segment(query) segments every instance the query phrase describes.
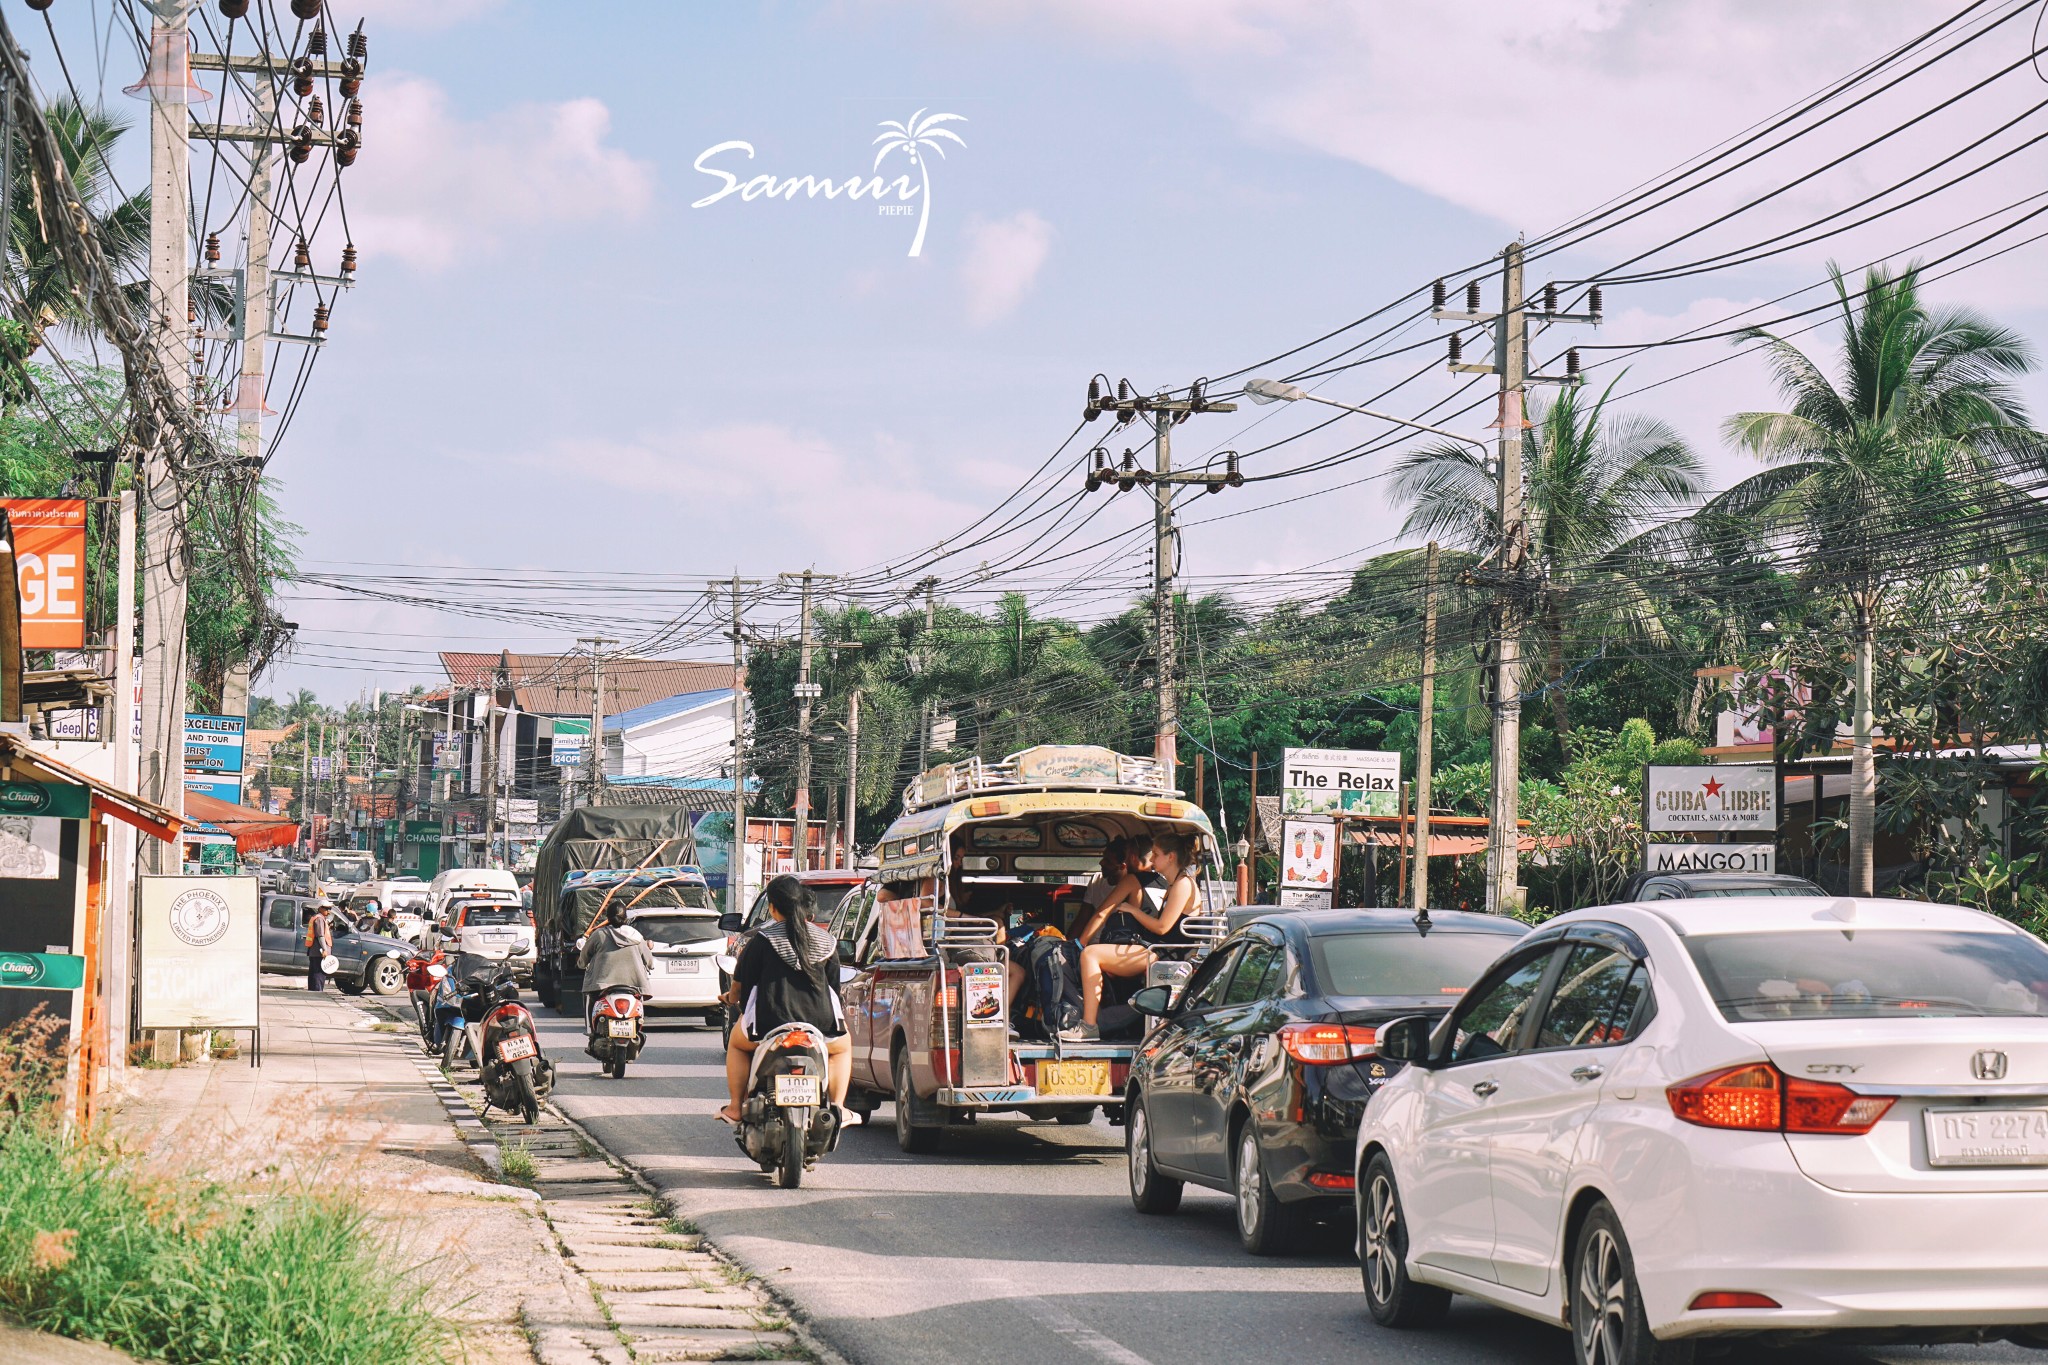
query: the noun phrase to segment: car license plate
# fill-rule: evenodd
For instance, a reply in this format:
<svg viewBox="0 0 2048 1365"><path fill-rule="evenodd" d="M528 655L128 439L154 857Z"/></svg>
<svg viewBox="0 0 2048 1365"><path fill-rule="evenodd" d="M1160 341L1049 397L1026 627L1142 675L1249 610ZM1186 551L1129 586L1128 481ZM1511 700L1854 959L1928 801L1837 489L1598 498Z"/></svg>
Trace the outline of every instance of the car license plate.
<svg viewBox="0 0 2048 1365"><path fill-rule="evenodd" d="M670 974L698 974L701 970L701 962L694 958L671 958L666 960L666 972Z"/></svg>
<svg viewBox="0 0 2048 1365"><path fill-rule="evenodd" d="M1039 1061L1036 1065L1036 1087L1040 1095L1051 1096L1074 1095L1110 1095L1110 1063L1104 1060L1073 1060L1069 1061Z"/></svg>
<svg viewBox="0 0 2048 1365"><path fill-rule="evenodd" d="M495 943L511 941L514 936L511 931L484 931L481 936L486 941Z"/></svg>
<svg viewBox="0 0 2048 1365"><path fill-rule="evenodd" d="M635 1023L630 1019L612 1019L608 1021L609 1036L616 1038L632 1038L635 1033Z"/></svg>
<svg viewBox="0 0 2048 1365"><path fill-rule="evenodd" d="M536 1044L532 1039L516 1035L501 1039L498 1049L499 1059L503 1062L511 1062L532 1057L536 1054Z"/></svg>
<svg viewBox="0 0 2048 1365"><path fill-rule="evenodd" d="M1929 1110L1924 1116L1929 1163L1938 1167L1971 1166L2048 1166L2048 1108L1969 1108Z"/></svg>
<svg viewBox="0 0 2048 1365"><path fill-rule="evenodd" d="M779 1106L816 1106L820 1100L819 1078L811 1075L781 1075L776 1077L776 1101Z"/></svg>

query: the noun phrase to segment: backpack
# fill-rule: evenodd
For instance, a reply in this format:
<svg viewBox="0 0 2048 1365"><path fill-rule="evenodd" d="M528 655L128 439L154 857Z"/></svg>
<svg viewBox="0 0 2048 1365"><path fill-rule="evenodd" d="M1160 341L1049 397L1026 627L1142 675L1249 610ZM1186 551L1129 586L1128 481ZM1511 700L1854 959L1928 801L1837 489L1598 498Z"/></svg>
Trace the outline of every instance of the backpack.
<svg viewBox="0 0 2048 1365"><path fill-rule="evenodd" d="M1082 997L1078 948L1075 944L1053 933L1039 933L1023 946L1020 959L1035 993L1038 1015L1048 1032L1054 1033L1078 1023L1081 1019Z"/></svg>

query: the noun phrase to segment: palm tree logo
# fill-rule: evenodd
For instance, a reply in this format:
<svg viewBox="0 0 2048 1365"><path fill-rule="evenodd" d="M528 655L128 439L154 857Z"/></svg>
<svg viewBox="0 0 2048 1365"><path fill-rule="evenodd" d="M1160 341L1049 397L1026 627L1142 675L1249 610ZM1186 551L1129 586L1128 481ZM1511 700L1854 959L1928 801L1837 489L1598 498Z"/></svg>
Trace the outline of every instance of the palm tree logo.
<svg viewBox="0 0 2048 1365"><path fill-rule="evenodd" d="M876 155L873 169L878 170L890 153L903 150L920 173L923 200L917 231L907 255L912 257L920 256L928 223L931 200L928 160L921 152L935 152L943 158L945 154L940 139L949 140L964 148L964 141L954 132L936 125L953 121L966 121L965 116L948 113L926 115L926 110L921 109L905 122L882 120L879 125L885 130L872 141L883 144Z"/></svg>

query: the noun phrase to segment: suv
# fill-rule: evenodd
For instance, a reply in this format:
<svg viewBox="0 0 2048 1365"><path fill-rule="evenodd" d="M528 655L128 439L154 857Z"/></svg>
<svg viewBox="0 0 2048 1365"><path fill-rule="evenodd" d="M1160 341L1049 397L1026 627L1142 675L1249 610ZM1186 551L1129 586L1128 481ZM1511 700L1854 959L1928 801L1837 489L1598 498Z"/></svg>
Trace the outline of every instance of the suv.
<svg viewBox="0 0 2048 1365"><path fill-rule="evenodd" d="M531 914L516 899L501 892L453 896L441 922L442 950L510 965L521 984L530 984L536 959L534 926Z"/></svg>
<svg viewBox="0 0 2048 1365"><path fill-rule="evenodd" d="M1824 896L1828 894L1821 886L1807 879L1787 874L1735 872L1640 872L1631 877L1613 903L1617 904L1659 900L1728 897L1773 896L1777 897Z"/></svg>
<svg viewBox="0 0 2048 1365"><path fill-rule="evenodd" d="M332 974L338 987L347 994L359 994L366 990L385 996L396 994L405 987L405 961L415 954L413 945L402 940L364 931L346 911L336 909L330 912L334 956L339 964ZM288 893L264 896L260 935L261 966L266 970L305 972L307 966L306 929L313 899Z"/></svg>
<svg viewBox="0 0 2048 1365"><path fill-rule="evenodd" d="M726 949L726 934L716 913L702 910L663 909L633 914L628 922L648 939L654 960L645 1007L647 1011L697 1012L707 1025L721 1026L726 1018L722 1003L722 975L714 959Z"/></svg>

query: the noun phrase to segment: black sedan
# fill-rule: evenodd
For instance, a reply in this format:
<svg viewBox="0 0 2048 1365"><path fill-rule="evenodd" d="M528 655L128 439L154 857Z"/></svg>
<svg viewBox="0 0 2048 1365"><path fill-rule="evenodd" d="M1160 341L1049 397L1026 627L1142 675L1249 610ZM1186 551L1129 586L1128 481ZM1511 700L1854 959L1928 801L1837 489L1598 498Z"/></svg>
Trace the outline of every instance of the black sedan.
<svg viewBox="0 0 2048 1365"><path fill-rule="evenodd" d="M1241 1242L1255 1256L1289 1250L1309 1220L1348 1208L1354 1183L1351 1167L1356 1133L1367 1100L1400 1066L1377 1057L1375 1026L1405 1015L1447 1010L1528 926L1481 913L1437 912L1423 925L1407 910L1270 911L1217 946L1173 1001L1166 986L1149 987L1133 996L1131 1006L1162 1021L1145 1039L1131 1067L1126 1102L1126 1138L1132 1200L1140 1213L1165 1214L1177 1210L1186 1181L1234 1194Z"/></svg>

